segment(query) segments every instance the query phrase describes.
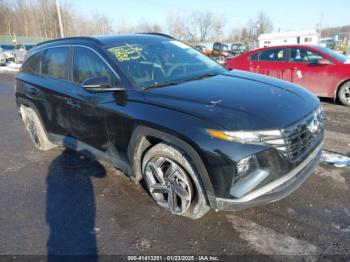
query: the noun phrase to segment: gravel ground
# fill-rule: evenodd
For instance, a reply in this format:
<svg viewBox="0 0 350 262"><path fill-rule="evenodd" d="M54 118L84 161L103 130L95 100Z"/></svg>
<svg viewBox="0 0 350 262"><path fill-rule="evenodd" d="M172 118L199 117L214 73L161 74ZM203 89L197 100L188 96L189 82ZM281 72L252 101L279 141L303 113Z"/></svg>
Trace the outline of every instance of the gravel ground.
<svg viewBox="0 0 350 262"><path fill-rule="evenodd" d="M90 160L70 150L58 148L48 152L41 152L35 149L26 133L17 112L14 97L14 73L4 71L0 76L0 146L1 150L0 169L0 260L19 258L26 260L30 258L22 255L73 254L92 255L93 261L103 260L104 255L199 255L267 255L262 258L277 260L283 260L287 257L310 261L325 260L350 260L350 167L338 168L324 163L320 164L314 173L302 187L285 199L271 204L238 212L216 212L212 210L200 220L192 220L172 215L156 205L142 187L134 184L124 175L108 164ZM346 154L350 152L350 109L325 100L323 105L327 115L325 149Z"/></svg>

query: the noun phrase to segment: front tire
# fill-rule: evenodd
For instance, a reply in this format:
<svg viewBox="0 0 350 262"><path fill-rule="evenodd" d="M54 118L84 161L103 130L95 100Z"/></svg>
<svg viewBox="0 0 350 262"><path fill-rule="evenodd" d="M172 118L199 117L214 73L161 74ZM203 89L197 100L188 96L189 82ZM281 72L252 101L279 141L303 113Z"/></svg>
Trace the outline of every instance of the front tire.
<svg viewBox="0 0 350 262"><path fill-rule="evenodd" d="M341 85L338 92L338 98L341 104L345 105L346 106L350 106L350 81L348 81Z"/></svg>
<svg viewBox="0 0 350 262"><path fill-rule="evenodd" d="M203 216L209 209L205 197L203 189L196 171L192 164L183 151L171 145L163 143L159 143L151 148L145 155L142 162L142 173L148 189L152 197L161 207L165 208L174 214L187 217L193 219L197 219Z"/></svg>
<svg viewBox="0 0 350 262"><path fill-rule="evenodd" d="M29 135L31 138L36 148L43 151L47 151L55 147L57 147L58 146L50 142L44 129L38 116L34 110L32 108L28 107L22 105L20 108L20 112L27 131L28 131Z"/></svg>

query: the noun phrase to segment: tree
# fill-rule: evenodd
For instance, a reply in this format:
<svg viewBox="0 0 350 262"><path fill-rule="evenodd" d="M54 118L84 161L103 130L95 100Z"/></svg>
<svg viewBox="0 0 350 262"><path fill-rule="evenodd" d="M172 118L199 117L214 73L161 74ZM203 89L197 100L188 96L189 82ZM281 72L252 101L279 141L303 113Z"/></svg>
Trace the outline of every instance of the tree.
<svg viewBox="0 0 350 262"><path fill-rule="evenodd" d="M261 10L258 14L255 23L256 21L256 35L258 36L261 34L269 33L272 32L273 28L273 24L270 18L267 14L262 11Z"/></svg>
<svg viewBox="0 0 350 262"><path fill-rule="evenodd" d="M224 19L221 17L215 15L209 11L204 12L194 12L188 15L179 15L173 12L168 13L166 21L166 27L169 34L176 38L192 43L205 42L213 40L219 40L223 37Z"/></svg>
<svg viewBox="0 0 350 262"><path fill-rule="evenodd" d="M185 40L185 29L184 31L185 25L185 21L184 17L174 12L171 12L167 14L166 21L166 27L167 33L177 39L181 40Z"/></svg>

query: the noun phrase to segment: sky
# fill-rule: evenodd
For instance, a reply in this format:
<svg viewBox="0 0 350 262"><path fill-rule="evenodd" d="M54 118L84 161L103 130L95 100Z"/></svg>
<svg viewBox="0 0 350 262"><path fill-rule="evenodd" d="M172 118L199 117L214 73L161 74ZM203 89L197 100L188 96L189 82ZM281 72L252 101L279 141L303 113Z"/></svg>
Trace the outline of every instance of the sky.
<svg viewBox="0 0 350 262"><path fill-rule="evenodd" d="M92 11L107 15L113 20L115 27L121 21L127 21L127 24L135 25L141 21L147 21L149 24L155 22L162 25L166 19L168 12L174 12L182 14L187 14L198 11L211 11L217 15L224 17L228 28L244 26L250 19L255 17L259 11L263 11L269 15L272 20L274 27L274 31L285 31L309 29L316 29L317 24L321 23L321 16L323 17L322 22L322 27L338 26L350 24L350 0L294 0L292 1L284 0L201 0L69 0L59 0L69 2L76 9L87 15L91 15Z"/></svg>

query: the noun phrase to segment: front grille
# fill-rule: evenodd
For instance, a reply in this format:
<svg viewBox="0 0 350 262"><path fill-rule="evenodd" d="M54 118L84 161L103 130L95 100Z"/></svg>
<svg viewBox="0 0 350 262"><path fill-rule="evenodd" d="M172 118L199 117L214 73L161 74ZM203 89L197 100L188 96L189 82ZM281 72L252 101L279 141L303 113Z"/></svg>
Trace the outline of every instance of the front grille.
<svg viewBox="0 0 350 262"><path fill-rule="evenodd" d="M310 151L316 147L319 144L323 137L324 128L323 125L323 113L321 109L319 109L314 112L305 118L298 122L288 127L281 130L282 136L274 137L267 137L262 139L262 142L267 145L275 147L281 154L292 162L296 162L304 159Z"/></svg>

